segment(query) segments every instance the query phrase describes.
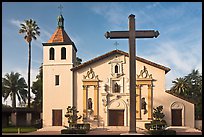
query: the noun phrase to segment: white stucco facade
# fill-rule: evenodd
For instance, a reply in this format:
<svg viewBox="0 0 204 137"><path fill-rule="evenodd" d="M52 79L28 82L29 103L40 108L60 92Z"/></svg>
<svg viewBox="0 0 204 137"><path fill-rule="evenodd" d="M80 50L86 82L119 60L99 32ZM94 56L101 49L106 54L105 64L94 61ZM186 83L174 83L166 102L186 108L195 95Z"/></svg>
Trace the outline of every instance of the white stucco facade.
<svg viewBox="0 0 204 137"><path fill-rule="evenodd" d="M98 57L92 59L77 66L76 54L77 50L74 44L64 30L63 21L63 16L60 14L60 24L55 32L47 43L43 43L43 127L52 126L61 126L68 125L65 115L68 106L75 106L79 112L79 115L83 115L83 118L77 122L89 122L93 126L129 126L130 120L129 101L130 103L129 88L129 57L128 53L118 50L109 51ZM195 127L194 108L194 104L178 97L166 91L165 86L165 76L170 70L169 68L147 60L140 57L136 57L136 113L137 118L136 125L137 127L144 128L144 123L149 122L152 120L153 109L160 105L163 105L163 112L165 115L164 119L166 120L168 126L176 125L177 124L181 126ZM144 99L146 103L146 112L141 105L142 99ZM93 105L89 105L91 101Z"/></svg>
<svg viewBox="0 0 204 137"><path fill-rule="evenodd" d="M122 54L123 52L117 50L109 52L105 55L108 57L103 57L101 56L94 59L78 66L74 68L73 64L72 59L68 59L63 61L60 60L60 50L63 46L56 46L56 60L52 61L48 61L48 57L44 57L43 72L43 114L43 118L44 126L52 126L53 122L52 109L62 109L62 125L67 125L66 119L63 115L66 113L66 109L68 105L72 106L76 106L79 111L79 115L83 115L84 98L83 91L84 77L87 76L87 72L91 69L94 76L97 76L98 81L98 92L97 101L95 103L94 86L88 86L87 91L87 102L88 98L92 98L93 106L97 105L97 110L93 107L93 111L99 111L98 112L98 120L94 119L93 112L89 117L89 122L92 123L92 126L109 126L109 113L112 109L113 111L122 110L123 112L123 126L129 126L129 75L129 58L126 54ZM145 67L148 72L152 77L154 79L153 83L152 94L152 108L156 108L157 106L162 105L165 116L164 118L169 126L172 125L172 109L181 109L182 117L182 126L194 127L194 104L177 97L165 92L165 75L166 71L154 65L149 64L142 60L136 60L136 74L139 75L141 71ZM144 110L141 110L141 119L137 121L136 125L139 127L144 128L144 123L149 122L148 115L149 109L147 106L147 114L143 114ZM148 106L148 86L144 84L141 88L141 98L144 97ZM116 82L118 83L120 87L120 93L114 93L113 83ZM72 58L72 53L68 51L73 51L71 47L73 46L71 45L64 46L68 50L67 58ZM54 83L54 75L59 75L60 83L58 87ZM48 56L50 46L44 46L44 56ZM118 76L115 74L114 65L118 65ZM93 81L95 77L91 77L86 79L86 81ZM82 123L82 120L77 121ZM108 93L109 97L107 98Z"/></svg>

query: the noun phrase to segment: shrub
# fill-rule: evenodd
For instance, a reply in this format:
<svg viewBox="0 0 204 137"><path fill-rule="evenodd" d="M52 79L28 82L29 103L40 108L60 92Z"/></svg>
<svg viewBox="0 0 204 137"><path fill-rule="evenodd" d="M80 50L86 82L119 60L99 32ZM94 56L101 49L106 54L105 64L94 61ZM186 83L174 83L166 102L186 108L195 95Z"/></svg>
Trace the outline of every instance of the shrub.
<svg viewBox="0 0 204 137"><path fill-rule="evenodd" d="M152 135L176 135L176 131L172 130L166 130L160 129L162 130L149 130L148 133Z"/></svg>
<svg viewBox="0 0 204 137"><path fill-rule="evenodd" d="M165 120L159 121L161 120L153 120L151 121L151 125L150 129L158 130L163 129L167 126L165 125L167 125Z"/></svg>
<svg viewBox="0 0 204 137"><path fill-rule="evenodd" d="M39 120L36 120L33 126L36 128L40 129L41 127L42 129L42 119L37 119Z"/></svg>
<svg viewBox="0 0 204 137"><path fill-rule="evenodd" d="M174 130L165 130L165 135L176 135L176 131Z"/></svg>
<svg viewBox="0 0 204 137"><path fill-rule="evenodd" d="M61 130L61 134L85 134L89 132L85 129L69 128L65 129L63 129Z"/></svg>
<svg viewBox="0 0 204 137"><path fill-rule="evenodd" d="M72 106L74 107L68 106L67 111L65 115L65 116L68 120L69 125L70 124L75 123L73 124L77 123L77 120L82 118L82 116L78 116L77 114L79 111L78 112L75 106Z"/></svg>
<svg viewBox="0 0 204 137"><path fill-rule="evenodd" d="M81 124L75 124L73 123L69 125L70 126L66 128L68 129L65 129L61 130L61 134L85 134L89 132L90 130L90 124L89 123Z"/></svg>
<svg viewBox="0 0 204 137"><path fill-rule="evenodd" d="M152 135L163 135L164 130L149 130L148 133Z"/></svg>
<svg viewBox="0 0 204 137"><path fill-rule="evenodd" d="M77 120L82 118L82 116L78 116L77 114L79 111L78 112L75 106L72 106L74 107L68 106L67 111L65 115L66 119L67 117L68 119L69 126L65 128L68 128L66 129L61 130L61 134L85 134L90 131L90 124L88 123L83 123L81 124L77 123Z"/></svg>
<svg viewBox="0 0 204 137"><path fill-rule="evenodd" d="M89 123L85 123L81 124L77 123L78 124L70 124L69 127L71 128L84 129L88 130L89 132L90 128L90 124Z"/></svg>
<svg viewBox="0 0 204 137"><path fill-rule="evenodd" d="M165 116L162 111L163 110L163 106L161 105L155 108L153 108L154 110L153 115L153 119L150 124L150 127L148 123L145 127L145 128L149 130L153 129L154 130L162 130L166 128L167 124L165 120L163 120L164 116Z"/></svg>

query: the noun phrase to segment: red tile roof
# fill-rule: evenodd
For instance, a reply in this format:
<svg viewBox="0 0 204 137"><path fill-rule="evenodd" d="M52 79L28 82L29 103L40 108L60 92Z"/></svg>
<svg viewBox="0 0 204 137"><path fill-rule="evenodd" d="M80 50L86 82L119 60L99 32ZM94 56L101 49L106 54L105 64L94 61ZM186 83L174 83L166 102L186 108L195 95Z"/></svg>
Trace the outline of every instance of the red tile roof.
<svg viewBox="0 0 204 137"><path fill-rule="evenodd" d="M57 28L56 30L47 43L56 43L61 42L69 44L70 44L74 43L72 41L64 30L63 28Z"/></svg>
<svg viewBox="0 0 204 137"><path fill-rule="evenodd" d="M72 41L63 28L59 27L58 27L54 33L48 41L47 43L42 43L44 47L45 46L51 46L56 45L54 46L61 45L73 45L74 48L77 53L77 49L74 43L73 41L72 43Z"/></svg>
<svg viewBox="0 0 204 137"><path fill-rule="evenodd" d="M165 92L179 98L188 102L193 103L191 104L196 104L196 102L194 100L186 98L182 96L177 94L170 90L166 90Z"/></svg>
<svg viewBox="0 0 204 137"><path fill-rule="evenodd" d="M92 59L77 66L72 68L72 69L70 70L75 71L79 69L89 65L105 58L110 56L114 54L119 54L124 55L129 57L129 54L123 51L119 50L114 50L112 51L111 51L105 54L98 57ZM165 73L169 72L170 70L170 68L160 65L150 61L137 56L136 55L136 60L140 61L153 66L161 69L165 71Z"/></svg>

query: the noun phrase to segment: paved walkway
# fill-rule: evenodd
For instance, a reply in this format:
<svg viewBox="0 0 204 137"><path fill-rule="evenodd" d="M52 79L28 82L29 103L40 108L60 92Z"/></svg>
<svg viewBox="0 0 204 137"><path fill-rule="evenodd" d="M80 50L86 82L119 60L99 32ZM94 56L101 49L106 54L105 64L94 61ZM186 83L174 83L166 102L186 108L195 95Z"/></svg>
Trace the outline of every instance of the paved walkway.
<svg viewBox="0 0 204 137"><path fill-rule="evenodd" d="M168 129L175 130L177 133L177 135L202 135L202 131L198 130L194 128L187 127L175 126L170 126L166 128Z"/></svg>
<svg viewBox="0 0 204 137"><path fill-rule="evenodd" d="M91 129L89 133L86 134L88 135L115 135L128 134L129 128L130 127L112 127L108 126L110 127L99 127ZM2 135L61 135L61 129L66 129L63 127L58 126L54 127L48 127L40 129L34 132L26 133L19 133L21 134L13 133L2 133ZM202 135L202 132L199 130L193 128L185 127L168 127L168 129L171 129L177 131L177 135ZM146 134L146 130L138 128L137 129L137 134Z"/></svg>

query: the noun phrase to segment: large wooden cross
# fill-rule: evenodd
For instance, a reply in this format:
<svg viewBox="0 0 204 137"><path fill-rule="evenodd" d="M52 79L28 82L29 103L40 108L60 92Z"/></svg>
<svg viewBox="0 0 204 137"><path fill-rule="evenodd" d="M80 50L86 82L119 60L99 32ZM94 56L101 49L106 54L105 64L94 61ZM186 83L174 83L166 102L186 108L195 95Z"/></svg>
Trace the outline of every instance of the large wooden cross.
<svg viewBox="0 0 204 137"><path fill-rule="evenodd" d="M138 38L157 38L159 34L159 32L158 31L150 30L135 30L135 15L131 14L130 16L129 14L129 31L114 31L106 32L105 35L106 38L115 39L121 39L125 38L129 39L129 70L130 88L130 127L129 132L132 133L136 133L136 52L136 44L135 39Z"/></svg>

